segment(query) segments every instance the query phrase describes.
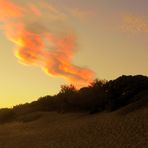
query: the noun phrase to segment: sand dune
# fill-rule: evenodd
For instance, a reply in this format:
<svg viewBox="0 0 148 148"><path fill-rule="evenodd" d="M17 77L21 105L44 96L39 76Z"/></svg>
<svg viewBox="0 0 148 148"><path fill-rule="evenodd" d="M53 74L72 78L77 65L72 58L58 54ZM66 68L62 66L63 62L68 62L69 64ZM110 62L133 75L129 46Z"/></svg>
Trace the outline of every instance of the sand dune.
<svg viewBox="0 0 148 148"><path fill-rule="evenodd" d="M71 113L61 114L54 112L42 113L44 112L33 113L41 116L37 119L30 122L16 122L0 125L0 147L3 148L120 148L144 148L148 147L148 108L145 107L140 109L133 112L123 115L120 114L120 111L112 112L110 113L104 112L92 115L85 113Z"/></svg>
<svg viewBox="0 0 148 148"><path fill-rule="evenodd" d="M78 92L69 90L59 94L55 98L50 96L46 96L30 104L19 105L11 109L2 109L1 112L0 137L0 148L148 148L148 78L140 76L133 77L131 76L127 77L123 76L113 81L109 82L109 87L105 90L110 90L111 94L108 91L99 91L101 86L96 83L99 89L92 94L92 89L96 90L96 86L88 88L83 88ZM95 97L98 101L101 98L100 93L102 92L103 96L101 102L99 102L96 107ZM93 108L82 110L82 105L90 107L92 102ZM75 109L75 101L71 98L77 99L79 104ZM108 92L108 97L108 101L106 101L106 92ZM112 110L108 109L108 105L110 105L111 109ZM69 95L69 91L73 95ZM70 105L69 101L73 102ZM101 110L98 110L100 106ZM78 111L77 107L80 108ZM103 84L107 86L108 84ZM65 102L65 97L67 99Z"/></svg>

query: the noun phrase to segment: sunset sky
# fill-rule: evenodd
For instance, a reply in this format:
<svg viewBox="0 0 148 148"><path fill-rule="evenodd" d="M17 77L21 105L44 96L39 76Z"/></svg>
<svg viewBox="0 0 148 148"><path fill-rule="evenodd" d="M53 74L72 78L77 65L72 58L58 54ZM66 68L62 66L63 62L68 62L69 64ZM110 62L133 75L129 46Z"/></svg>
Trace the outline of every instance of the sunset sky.
<svg viewBox="0 0 148 148"><path fill-rule="evenodd" d="M95 78L111 80L121 75L133 75L137 74L148 75L148 0L0 0L0 47L1 51L0 58L0 65L1 69L0 74L0 107L11 107L17 104L34 101L41 96L56 94L60 89L60 85L74 83L79 86L87 85L89 82ZM40 43L42 39L43 46L41 43Z"/></svg>

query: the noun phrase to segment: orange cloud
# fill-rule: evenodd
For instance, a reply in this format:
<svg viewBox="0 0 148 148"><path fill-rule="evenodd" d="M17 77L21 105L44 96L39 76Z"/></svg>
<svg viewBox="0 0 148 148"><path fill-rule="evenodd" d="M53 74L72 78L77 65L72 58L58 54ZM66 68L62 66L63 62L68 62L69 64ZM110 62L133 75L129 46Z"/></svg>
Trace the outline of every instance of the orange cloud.
<svg viewBox="0 0 148 148"><path fill-rule="evenodd" d="M8 18L11 18L9 19L19 17L23 15L23 9L20 7L19 7L10 1L8 0L0 0L0 9L1 7L0 12L0 20Z"/></svg>
<svg viewBox="0 0 148 148"><path fill-rule="evenodd" d="M39 7L32 5L34 4L29 4L29 6L31 10L35 15L40 16L41 16L42 13L41 12L38 8Z"/></svg>
<svg viewBox="0 0 148 148"><path fill-rule="evenodd" d="M21 5L17 3L13 3L5 0L6 1L0 1L0 13L2 13L6 16L4 20L2 19L0 20L3 25L3 30L5 31L7 38L18 46L15 50L16 57L23 63L29 65L34 65L42 68L47 74L58 77L61 77L76 85L78 88L84 85L88 85L93 79L94 73L90 70L86 68L80 67L75 65L71 62L75 49L76 35L71 30L69 31L59 27L59 21L57 24L57 20L61 21L61 17L66 16L64 13L50 5L35 5L30 2L29 5ZM64 24L66 22L60 22Z"/></svg>

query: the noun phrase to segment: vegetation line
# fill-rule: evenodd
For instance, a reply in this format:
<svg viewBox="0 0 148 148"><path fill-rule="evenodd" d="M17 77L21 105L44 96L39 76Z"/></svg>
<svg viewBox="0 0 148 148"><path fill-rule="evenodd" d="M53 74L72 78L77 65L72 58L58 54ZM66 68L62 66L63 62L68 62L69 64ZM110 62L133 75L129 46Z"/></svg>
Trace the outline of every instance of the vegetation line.
<svg viewBox="0 0 148 148"><path fill-rule="evenodd" d="M148 98L143 98L142 94L146 94L148 94L148 77L146 76L139 75L133 76L124 76L124 75L114 80L108 81L102 80L94 80L89 86L85 87L82 88L78 90L72 85L67 86L65 85L61 86L61 90L60 91L57 95L40 97L38 100L31 103L22 104L15 106L11 109L6 108L2 109L0 109L0 123L3 123L16 120L21 120L21 116L35 112L46 111L56 111L61 113L66 112L86 111L92 114L93 113L100 112L105 110L108 111L112 111L116 110L140 100L142 105L148 103ZM38 118L39 115L37 115L33 117L31 116L31 120ZM142 102L142 98L144 100L144 102ZM141 95L138 95L140 92L141 94Z"/></svg>

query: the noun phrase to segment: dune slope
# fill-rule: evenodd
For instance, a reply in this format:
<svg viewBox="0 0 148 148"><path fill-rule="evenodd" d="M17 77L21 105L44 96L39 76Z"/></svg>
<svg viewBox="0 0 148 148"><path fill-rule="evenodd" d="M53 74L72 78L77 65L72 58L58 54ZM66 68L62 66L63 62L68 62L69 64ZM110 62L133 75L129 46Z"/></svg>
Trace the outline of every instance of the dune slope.
<svg viewBox="0 0 148 148"><path fill-rule="evenodd" d="M40 118L34 121L28 122L16 122L0 125L0 147L3 148L98 148L129 148L127 147L134 148L144 148L148 147L148 108L146 107L134 111L127 114L120 114L125 110L108 113L104 112L100 113L91 115L87 113L71 113L61 114L54 112L43 113L41 112L33 114L40 114Z"/></svg>

